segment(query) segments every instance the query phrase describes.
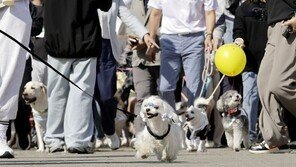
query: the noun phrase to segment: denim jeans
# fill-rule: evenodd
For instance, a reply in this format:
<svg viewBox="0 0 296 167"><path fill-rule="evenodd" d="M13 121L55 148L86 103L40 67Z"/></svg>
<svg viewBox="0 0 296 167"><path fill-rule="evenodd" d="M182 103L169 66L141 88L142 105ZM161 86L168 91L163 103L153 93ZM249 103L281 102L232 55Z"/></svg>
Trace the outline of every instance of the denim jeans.
<svg viewBox="0 0 296 167"><path fill-rule="evenodd" d="M204 65L204 36L202 31L198 33L193 33L184 35L176 34L165 34L161 35L160 42L161 47L162 51L161 53L160 78L160 92L163 98L175 109L175 99L174 90L176 89L176 85L178 81L181 70L184 69L186 80L186 85L189 91L188 98L188 104L192 106L195 96L198 96L201 90L202 82L201 77Z"/></svg>
<svg viewBox="0 0 296 167"><path fill-rule="evenodd" d="M51 69L48 72L48 82L47 86L48 90L48 115L46 133L44 138L46 146L52 151L65 145L65 143L68 148L71 147L81 150L92 147L92 142L94 135L94 124L93 117L92 98L87 95L66 80ZM83 58L77 59L71 58L57 58L48 56L48 62L57 70L79 86L83 90L89 94L93 96L95 83L95 71L97 58Z"/></svg>
<svg viewBox="0 0 296 167"><path fill-rule="evenodd" d="M256 125L258 116L258 112L259 98L257 84L257 74L253 72L244 72L242 73L243 85L243 107L246 112L247 112L248 116L249 124L250 140L252 141L256 140L257 136Z"/></svg>

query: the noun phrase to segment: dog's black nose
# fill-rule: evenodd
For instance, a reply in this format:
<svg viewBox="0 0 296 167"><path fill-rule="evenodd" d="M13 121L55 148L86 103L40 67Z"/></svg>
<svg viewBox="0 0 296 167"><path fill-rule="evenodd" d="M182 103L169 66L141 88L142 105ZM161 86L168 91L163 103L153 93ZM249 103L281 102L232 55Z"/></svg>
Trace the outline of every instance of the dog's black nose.
<svg viewBox="0 0 296 167"><path fill-rule="evenodd" d="M148 108L147 107L146 112L149 112L150 110L150 108Z"/></svg>
<svg viewBox="0 0 296 167"><path fill-rule="evenodd" d="M25 96L29 95L26 93L21 94L24 96Z"/></svg>
<svg viewBox="0 0 296 167"><path fill-rule="evenodd" d="M189 117L189 115L187 114L185 114L185 117Z"/></svg>

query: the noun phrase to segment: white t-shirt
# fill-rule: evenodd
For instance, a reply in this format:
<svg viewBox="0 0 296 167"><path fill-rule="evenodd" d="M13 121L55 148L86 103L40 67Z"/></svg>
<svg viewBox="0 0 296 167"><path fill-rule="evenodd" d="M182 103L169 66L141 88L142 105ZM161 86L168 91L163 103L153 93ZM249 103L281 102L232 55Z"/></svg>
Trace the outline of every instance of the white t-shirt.
<svg viewBox="0 0 296 167"><path fill-rule="evenodd" d="M217 8L217 0L149 0L148 6L161 10L163 15L162 18L161 28L160 32L164 34L169 34L188 33L205 31L206 27L205 20L205 11L216 10Z"/></svg>

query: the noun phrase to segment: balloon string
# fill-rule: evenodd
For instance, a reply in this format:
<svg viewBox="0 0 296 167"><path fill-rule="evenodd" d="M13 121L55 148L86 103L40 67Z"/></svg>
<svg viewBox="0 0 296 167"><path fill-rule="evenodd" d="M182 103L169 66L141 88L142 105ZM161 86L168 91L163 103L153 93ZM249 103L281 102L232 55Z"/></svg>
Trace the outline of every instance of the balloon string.
<svg viewBox="0 0 296 167"><path fill-rule="evenodd" d="M225 73L221 78L220 80L213 91L210 97L208 98L211 99L212 99L215 93L223 80L225 76Z"/></svg>

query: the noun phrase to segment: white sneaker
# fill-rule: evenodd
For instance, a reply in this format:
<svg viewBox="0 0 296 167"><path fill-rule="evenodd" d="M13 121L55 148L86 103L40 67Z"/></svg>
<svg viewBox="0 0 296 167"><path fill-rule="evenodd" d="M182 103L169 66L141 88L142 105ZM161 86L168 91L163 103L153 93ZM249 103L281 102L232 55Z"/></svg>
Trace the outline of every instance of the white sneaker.
<svg viewBox="0 0 296 167"><path fill-rule="evenodd" d="M117 150L120 146L120 140L117 134L115 132L114 134L109 136L110 135L106 135L106 136L109 140L108 143L109 147L113 150Z"/></svg>
<svg viewBox="0 0 296 167"><path fill-rule="evenodd" d="M12 149L8 146L6 141L4 141L0 140L0 158L14 158L14 153Z"/></svg>

